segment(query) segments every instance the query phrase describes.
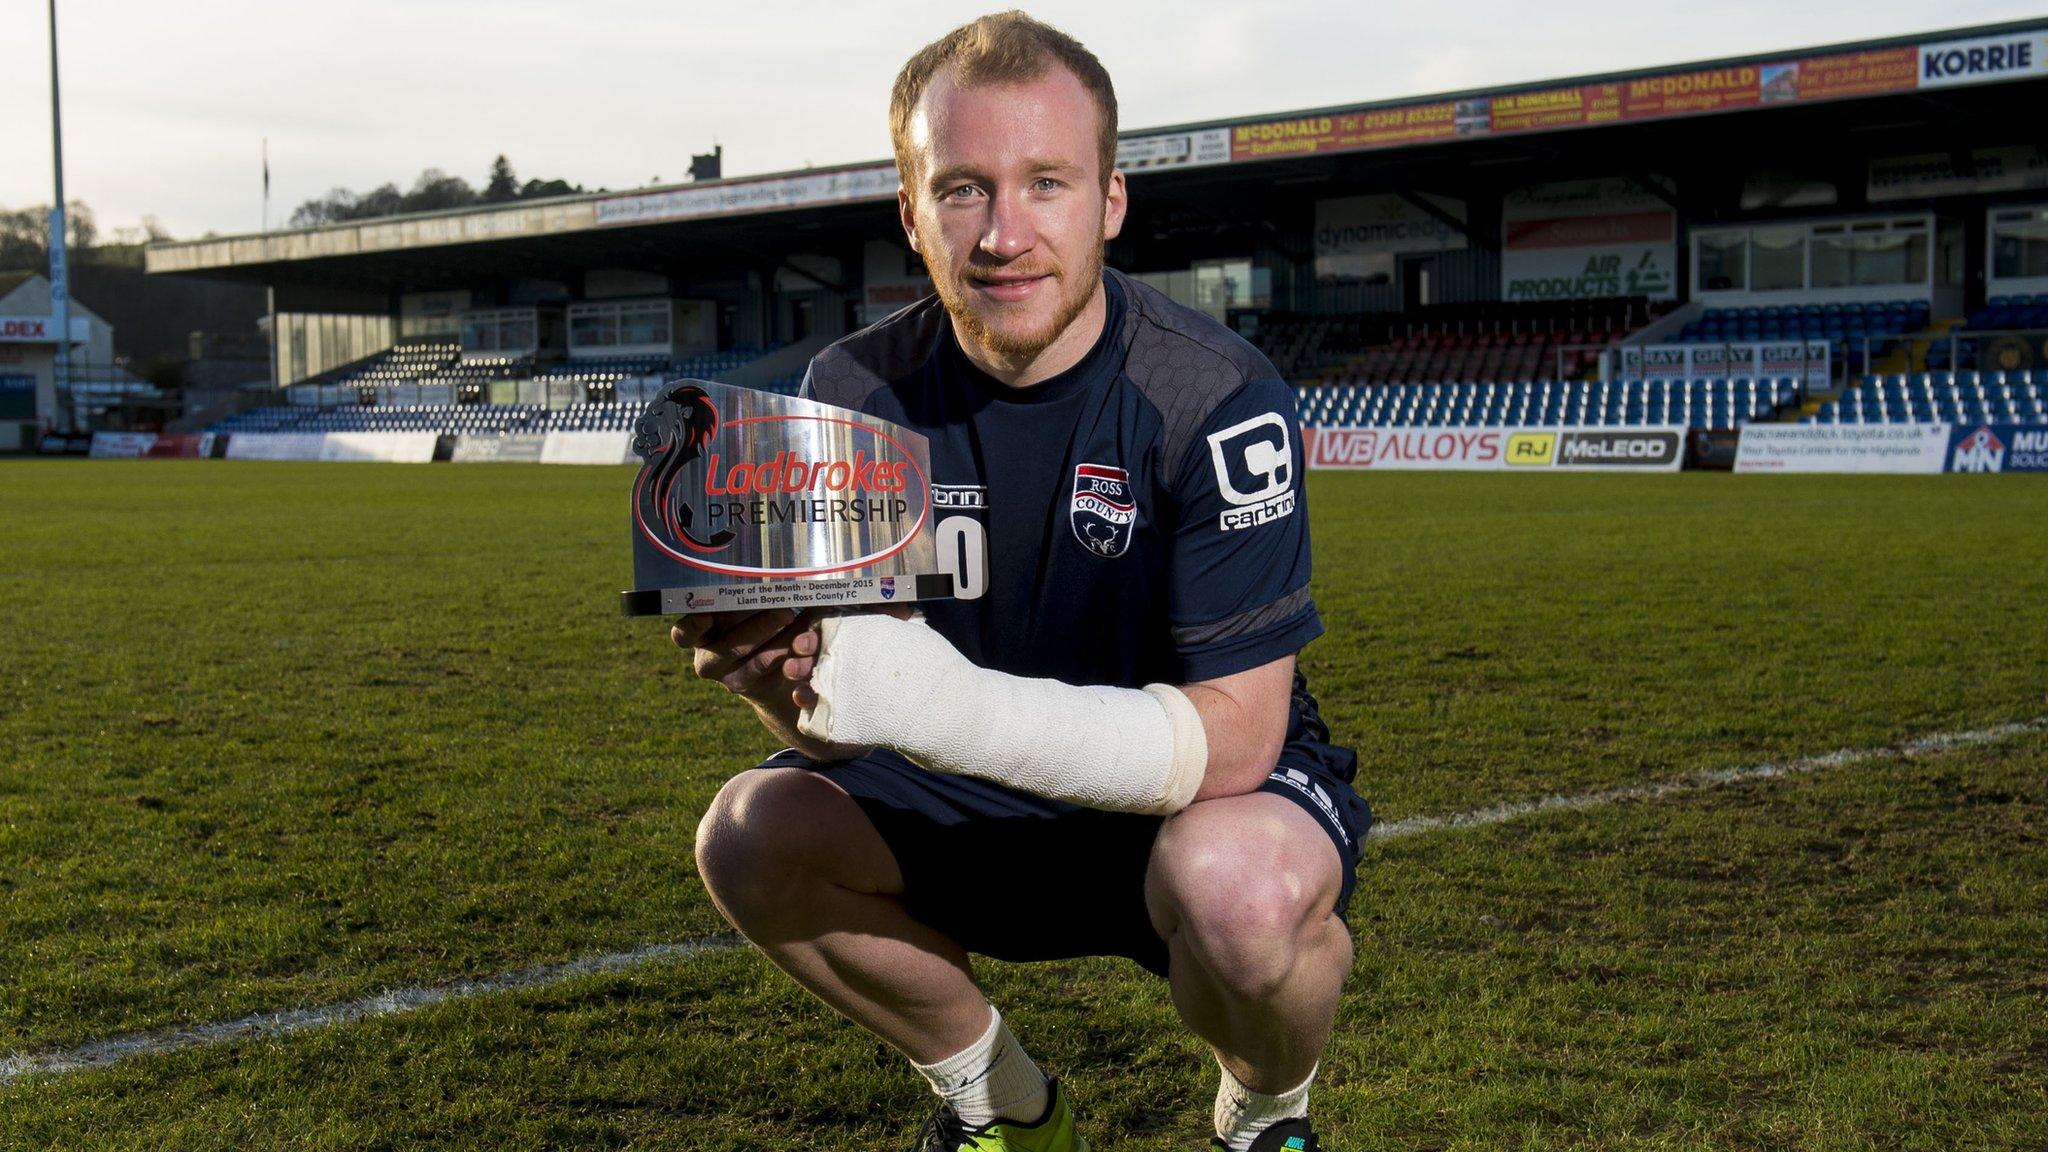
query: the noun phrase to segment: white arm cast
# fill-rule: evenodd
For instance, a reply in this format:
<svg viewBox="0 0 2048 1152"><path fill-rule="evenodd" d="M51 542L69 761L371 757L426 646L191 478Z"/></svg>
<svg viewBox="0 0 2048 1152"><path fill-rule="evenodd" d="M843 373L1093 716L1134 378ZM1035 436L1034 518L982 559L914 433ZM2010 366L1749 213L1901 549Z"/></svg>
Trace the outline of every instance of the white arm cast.
<svg viewBox="0 0 2048 1152"><path fill-rule="evenodd" d="M1206 735L1195 707L1178 688L1160 683L1139 689L1070 685L1054 680L1024 678L975 666L921 620L904 622L881 614L830 617L820 623L821 651L809 682L819 701L798 716L799 732L831 743L890 747L933 771L973 777L1090 808L1164 815L1191 804L1203 780L1208 756Z"/></svg>

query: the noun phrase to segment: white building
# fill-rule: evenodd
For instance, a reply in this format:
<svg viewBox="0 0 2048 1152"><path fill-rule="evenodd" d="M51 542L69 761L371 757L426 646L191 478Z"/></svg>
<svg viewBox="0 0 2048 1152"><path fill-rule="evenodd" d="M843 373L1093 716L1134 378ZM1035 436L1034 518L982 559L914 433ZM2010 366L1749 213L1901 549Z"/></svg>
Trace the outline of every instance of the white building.
<svg viewBox="0 0 2048 1152"><path fill-rule="evenodd" d="M34 449L40 431L57 423L58 404L54 368L57 330L49 281L39 273L0 273L0 452ZM69 303L73 365L111 365L114 359L113 330L103 319L74 300Z"/></svg>

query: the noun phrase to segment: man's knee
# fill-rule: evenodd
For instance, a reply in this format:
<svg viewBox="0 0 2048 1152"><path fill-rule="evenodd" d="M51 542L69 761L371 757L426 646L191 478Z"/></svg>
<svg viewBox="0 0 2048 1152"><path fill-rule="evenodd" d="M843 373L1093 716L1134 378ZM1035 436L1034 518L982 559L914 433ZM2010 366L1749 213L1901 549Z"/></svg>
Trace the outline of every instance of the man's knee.
<svg viewBox="0 0 2048 1152"><path fill-rule="evenodd" d="M1148 905L1156 931L1220 981L1248 998L1265 998L1283 985L1303 953L1329 932L1344 932L1331 913L1342 882L1338 854L1312 818L1285 799L1264 794L1200 803L1165 823L1154 845L1147 882Z"/></svg>
<svg viewBox="0 0 2048 1152"><path fill-rule="evenodd" d="M856 803L838 787L815 773L796 768L761 768L740 773L722 786L697 828L695 855L700 877L719 908L744 931L750 921L780 910L795 910L808 884L829 884L877 890L886 885L893 862Z"/></svg>

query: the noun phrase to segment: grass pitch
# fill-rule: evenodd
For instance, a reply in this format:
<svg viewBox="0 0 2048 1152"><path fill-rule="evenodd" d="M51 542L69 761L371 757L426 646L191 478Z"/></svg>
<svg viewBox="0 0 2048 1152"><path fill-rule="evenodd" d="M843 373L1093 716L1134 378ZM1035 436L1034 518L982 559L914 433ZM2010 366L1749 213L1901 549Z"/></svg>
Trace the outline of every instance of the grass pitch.
<svg viewBox="0 0 2048 1152"><path fill-rule="evenodd" d="M721 932L689 862L694 821L720 782L771 744L721 692L693 680L656 621L619 619L612 594L628 580L623 469L20 460L0 468L0 1059ZM1351 920L1359 958L1316 1094L1318 1122L1331 1148L2043 1148L2048 1129L2048 736L2036 733L1969 750L1883 759L1719 791L1404 838L1369 850ZM1319 600L1330 630L1303 662L1382 819L1448 812L2048 716L2048 487L2022 477L1316 475L1310 479ZM914 1074L745 952L719 952L286 1037L136 1057L110 1069L0 1082L0 1148L897 1148L929 1105ZM993 995L1041 1062L1067 1079L1098 1148L1200 1148L1215 1075L1157 984L1118 960L980 968Z"/></svg>

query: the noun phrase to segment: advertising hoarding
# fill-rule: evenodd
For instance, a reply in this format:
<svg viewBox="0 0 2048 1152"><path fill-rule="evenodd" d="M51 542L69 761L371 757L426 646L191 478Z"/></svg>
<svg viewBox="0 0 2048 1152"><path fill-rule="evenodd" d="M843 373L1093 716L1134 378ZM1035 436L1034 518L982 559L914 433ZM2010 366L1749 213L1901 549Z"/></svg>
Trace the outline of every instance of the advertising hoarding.
<svg viewBox="0 0 2048 1152"><path fill-rule="evenodd" d="M1605 426L1423 427L1304 427L1305 458L1311 470L1603 471L1675 471L1684 463L1685 429L1674 426Z"/></svg>
<svg viewBox="0 0 2048 1152"><path fill-rule="evenodd" d="M2048 472L2048 425L1983 424L1956 426L1949 450L1948 471L1958 473Z"/></svg>
<svg viewBox="0 0 2048 1152"><path fill-rule="evenodd" d="M1442 217L1466 220L1465 206L1461 201L1425 195L1416 197L1439 210L1436 215L1401 195L1383 194L1323 200L1316 203L1314 243L1315 274L1321 280L1385 280L1391 276L1394 254L1451 251L1466 249L1467 237Z"/></svg>
<svg viewBox="0 0 2048 1152"><path fill-rule="evenodd" d="M1512 190L1503 201L1502 295L1508 301L1570 300L1628 296L1671 299L1676 295L1676 214L1667 203L1631 179L1607 178L1536 185Z"/></svg>
<svg viewBox="0 0 2048 1152"><path fill-rule="evenodd" d="M1750 424L1742 428L1734 469L1737 473L1863 473L1930 474L1943 472L1950 444L1950 426L1944 423L1884 425Z"/></svg>
<svg viewBox="0 0 2048 1152"><path fill-rule="evenodd" d="M1826 388L1831 381L1831 344L1826 340L1711 343L1624 345L1617 351L1620 379L1679 380L1700 378L1801 379L1808 388Z"/></svg>

